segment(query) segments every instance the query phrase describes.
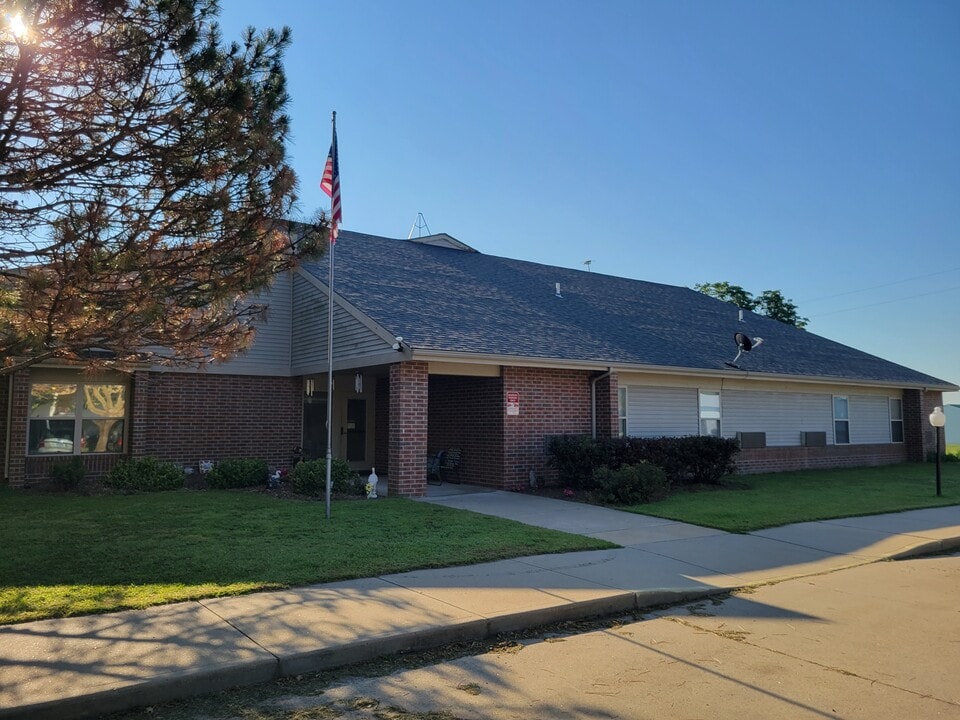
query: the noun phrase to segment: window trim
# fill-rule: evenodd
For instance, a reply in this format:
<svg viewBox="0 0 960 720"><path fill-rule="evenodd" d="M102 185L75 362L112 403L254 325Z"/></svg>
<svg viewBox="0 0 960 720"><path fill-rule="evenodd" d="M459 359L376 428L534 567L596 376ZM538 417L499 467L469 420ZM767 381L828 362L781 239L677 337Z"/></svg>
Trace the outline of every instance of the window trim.
<svg viewBox="0 0 960 720"><path fill-rule="evenodd" d="M890 397L888 400L888 414L890 423L890 442L894 444L903 444L905 441L903 412L903 403L902 398ZM893 408L893 403L897 403L899 407L899 418L894 418ZM894 424L898 424L900 429L899 434L900 438L898 441L894 432Z"/></svg>
<svg viewBox="0 0 960 720"><path fill-rule="evenodd" d="M698 430L700 436L722 437L722 395L720 390L704 390L698 388ZM704 418L704 406L703 399L704 395L716 396L716 406L717 418ZM717 431L716 435L704 432L704 420L715 420L717 424Z"/></svg>
<svg viewBox="0 0 960 720"><path fill-rule="evenodd" d="M834 445L851 445L850 424L850 403L849 396L845 395L832 395L832 402L833 428L833 435ZM846 413L846 417L837 417L837 400L843 400L845 405ZM846 423L846 441L842 441L838 440L838 431L839 423Z"/></svg>
<svg viewBox="0 0 960 720"><path fill-rule="evenodd" d="M52 375L37 373L37 377L31 377L28 390L28 406L26 414L25 455L31 458L51 457L56 458L114 455L126 454L130 423L130 410L131 384L128 380L110 376L98 378L94 381L87 381L77 375L67 376L62 374ZM101 418L105 421L122 421L122 430L119 450L105 450L103 452L83 451L84 422L94 420L86 409L84 388L88 386L106 386L121 386L123 390L123 414ZM34 396L34 387L41 385L58 385L75 385L73 414L51 417L34 417L31 412L31 407ZM73 423L72 452L41 452L37 450L31 450L31 426L33 421L58 420Z"/></svg>

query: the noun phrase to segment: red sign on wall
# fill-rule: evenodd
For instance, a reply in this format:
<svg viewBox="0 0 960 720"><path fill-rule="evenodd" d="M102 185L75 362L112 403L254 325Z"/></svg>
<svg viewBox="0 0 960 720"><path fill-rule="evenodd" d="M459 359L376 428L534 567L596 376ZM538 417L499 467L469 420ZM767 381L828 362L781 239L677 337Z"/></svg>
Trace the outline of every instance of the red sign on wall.
<svg viewBox="0 0 960 720"><path fill-rule="evenodd" d="M520 414L520 399L519 392L511 392L506 392L506 414L509 416L516 416Z"/></svg>

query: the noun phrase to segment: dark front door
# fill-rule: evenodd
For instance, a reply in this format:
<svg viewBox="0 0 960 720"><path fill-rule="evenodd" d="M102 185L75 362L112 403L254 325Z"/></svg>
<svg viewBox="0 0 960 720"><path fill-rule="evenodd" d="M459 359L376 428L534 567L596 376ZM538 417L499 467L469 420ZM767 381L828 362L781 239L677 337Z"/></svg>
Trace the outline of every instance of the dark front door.
<svg viewBox="0 0 960 720"><path fill-rule="evenodd" d="M347 437L346 460L353 462L363 462L366 458L366 399L348 399L347 404L346 433Z"/></svg>
<svg viewBox="0 0 960 720"><path fill-rule="evenodd" d="M303 409L303 438L302 447L305 460L326 458L327 435L326 428L327 412L326 397L306 397Z"/></svg>

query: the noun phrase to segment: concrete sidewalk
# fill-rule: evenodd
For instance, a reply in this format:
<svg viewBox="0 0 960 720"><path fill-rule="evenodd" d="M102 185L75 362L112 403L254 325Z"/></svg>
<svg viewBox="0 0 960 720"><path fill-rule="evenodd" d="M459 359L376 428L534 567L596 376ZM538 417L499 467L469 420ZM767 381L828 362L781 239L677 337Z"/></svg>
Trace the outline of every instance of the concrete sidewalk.
<svg viewBox="0 0 960 720"><path fill-rule="evenodd" d="M893 557L944 551L960 547L960 506L793 525L741 536L681 523L574 503L456 485L427 501L609 540L624 547L612 550L536 556L470 566L412 572L286 591L198 601L105 615L0 626L0 718L78 718L361 661L404 650L418 649L566 620L627 611L713 594L754 584L824 572Z"/></svg>

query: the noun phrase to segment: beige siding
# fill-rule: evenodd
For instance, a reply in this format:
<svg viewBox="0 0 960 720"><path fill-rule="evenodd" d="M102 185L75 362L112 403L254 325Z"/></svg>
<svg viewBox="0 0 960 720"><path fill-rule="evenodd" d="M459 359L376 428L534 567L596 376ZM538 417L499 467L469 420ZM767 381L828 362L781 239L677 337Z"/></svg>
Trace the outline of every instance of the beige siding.
<svg viewBox="0 0 960 720"><path fill-rule="evenodd" d="M209 366L207 372L219 374L286 376L290 375L291 353L292 290L291 274L285 273L277 277L269 289L254 296L250 300L251 304L264 304L268 306L267 315L256 324L256 334L250 348L225 363L214 363Z"/></svg>
<svg viewBox="0 0 960 720"><path fill-rule="evenodd" d="M721 431L724 437L735 437L737 432L765 432L767 446L799 446L801 431L825 431L831 444L833 436L832 395L826 394L787 392L755 392L735 390L725 390L721 397Z"/></svg>
<svg viewBox="0 0 960 720"><path fill-rule="evenodd" d="M327 365L327 349L328 303L326 294L303 277L296 275L293 282L292 373L297 375L325 370ZM338 304L334 309L334 351L335 361L352 360L375 356L390 351L390 344L370 328Z"/></svg>

